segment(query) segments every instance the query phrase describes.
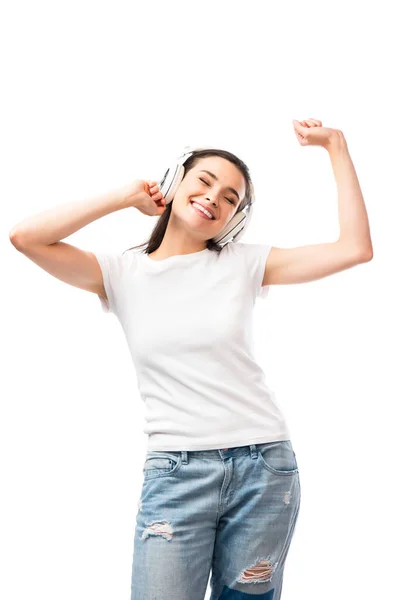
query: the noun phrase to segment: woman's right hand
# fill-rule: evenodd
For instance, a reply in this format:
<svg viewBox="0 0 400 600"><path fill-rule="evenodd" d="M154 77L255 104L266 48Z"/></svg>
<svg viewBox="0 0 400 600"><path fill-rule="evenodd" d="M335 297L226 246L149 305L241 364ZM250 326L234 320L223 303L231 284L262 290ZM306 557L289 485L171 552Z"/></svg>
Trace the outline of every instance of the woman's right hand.
<svg viewBox="0 0 400 600"><path fill-rule="evenodd" d="M166 205L165 199L159 190L159 187L156 181L150 180L141 180L137 179L130 184L124 186L123 191L127 205L136 208L145 215L154 216L159 216L165 211Z"/></svg>

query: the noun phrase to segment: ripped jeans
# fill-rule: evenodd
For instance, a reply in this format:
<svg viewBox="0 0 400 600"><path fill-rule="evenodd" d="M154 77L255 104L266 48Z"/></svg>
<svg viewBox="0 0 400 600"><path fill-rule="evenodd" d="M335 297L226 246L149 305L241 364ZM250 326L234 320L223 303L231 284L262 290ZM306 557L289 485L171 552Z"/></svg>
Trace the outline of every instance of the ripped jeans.
<svg viewBox="0 0 400 600"><path fill-rule="evenodd" d="M281 596L284 566L299 512L301 494L298 466L290 439L225 449L185 451L147 451L143 470L144 479L136 517L131 584L131 600L204 600L210 575L211 600L243 600L253 594L259 600L279 600Z"/></svg>

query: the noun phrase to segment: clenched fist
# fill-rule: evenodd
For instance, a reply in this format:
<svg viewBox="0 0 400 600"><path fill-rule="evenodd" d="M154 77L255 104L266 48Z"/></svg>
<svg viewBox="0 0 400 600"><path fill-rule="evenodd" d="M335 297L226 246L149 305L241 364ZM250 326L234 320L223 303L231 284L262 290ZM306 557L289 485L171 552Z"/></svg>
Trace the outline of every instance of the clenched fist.
<svg viewBox="0 0 400 600"><path fill-rule="evenodd" d="M311 118L300 122L296 120L293 120L293 125L296 136L301 146L314 145L323 147L327 150L332 142L337 139L345 142L343 133L340 130L331 128L323 127L322 122L316 119L311 119Z"/></svg>
<svg viewBox="0 0 400 600"><path fill-rule="evenodd" d="M138 209L141 213L151 216L159 216L165 211L166 205L165 199L159 190L159 187L156 181L148 180L140 180L138 179L127 185L122 190L125 198L128 205Z"/></svg>

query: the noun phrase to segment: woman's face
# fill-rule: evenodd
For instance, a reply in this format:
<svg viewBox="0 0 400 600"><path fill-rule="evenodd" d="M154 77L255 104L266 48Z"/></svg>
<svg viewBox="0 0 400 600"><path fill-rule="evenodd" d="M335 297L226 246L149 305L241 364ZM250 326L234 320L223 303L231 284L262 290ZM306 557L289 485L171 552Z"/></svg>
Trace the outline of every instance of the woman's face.
<svg viewBox="0 0 400 600"><path fill-rule="evenodd" d="M197 164L186 173L175 194L172 206L172 212L189 227L202 232L205 240L215 237L235 214L239 205L245 196L246 184L245 179L240 170L228 160L217 156L203 157ZM213 219L207 218L203 212L198 213L193 202L199 203L213 214Z"/></svg>

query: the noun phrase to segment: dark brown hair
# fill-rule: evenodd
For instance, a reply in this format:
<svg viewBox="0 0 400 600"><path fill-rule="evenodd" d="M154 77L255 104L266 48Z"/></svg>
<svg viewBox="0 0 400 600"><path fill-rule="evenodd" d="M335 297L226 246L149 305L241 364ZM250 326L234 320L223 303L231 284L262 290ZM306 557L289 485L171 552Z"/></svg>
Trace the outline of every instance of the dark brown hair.
<svg viewBox="0 0 400 600"><path fill-rule="evenodd" d="M237 208L237 212L244 209L244 207L250 203L251 197L251 191L250 187L251 179L248 167L242 160L235 155L227 151L218 149L212 149L208 150L202 150L194 151L192 155L188 158L184 164L185 173L184 177L202 158L210 156L219 156L229 161L233 164L240 170L244 177L246 182L246 189L244 198ZM150 237L146 242L128 249L123 252L145 246L143 253L148 254L154 252L160 245L164 237L172 209L172 201L166 207L164 211L159 217L156 224L151 233ZM210 250L220 252L223 248L211 238L206 243L206 247Z"/></svg>

